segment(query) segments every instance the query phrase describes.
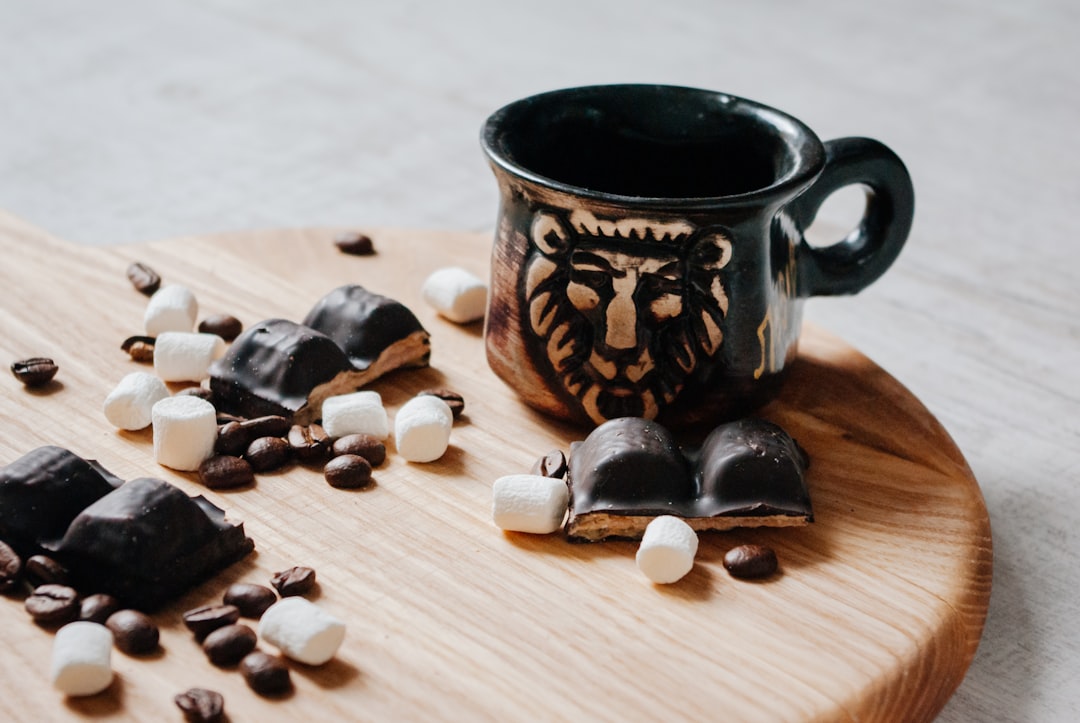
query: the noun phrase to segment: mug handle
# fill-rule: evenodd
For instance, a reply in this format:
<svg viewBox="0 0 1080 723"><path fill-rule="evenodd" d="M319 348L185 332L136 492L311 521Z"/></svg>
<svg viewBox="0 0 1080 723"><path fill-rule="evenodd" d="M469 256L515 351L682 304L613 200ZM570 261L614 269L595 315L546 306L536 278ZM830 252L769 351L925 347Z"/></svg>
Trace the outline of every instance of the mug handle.
<svg viewBox="0 0 1080 723"><path fill-rule="evenodd" d="M798 246L798 296L854 294L864 288L881 276L896 259L908 237L914 213L914 193L910 175L900 158L884 144L870 138L850 137L825 141L826 161L823 171L812 185L785 208L801 232L810 226L825 199L836 190L847 185L861 184L867 187L866 209L858 226L845 239L826 247L812 247L804 239Z"/></svg>

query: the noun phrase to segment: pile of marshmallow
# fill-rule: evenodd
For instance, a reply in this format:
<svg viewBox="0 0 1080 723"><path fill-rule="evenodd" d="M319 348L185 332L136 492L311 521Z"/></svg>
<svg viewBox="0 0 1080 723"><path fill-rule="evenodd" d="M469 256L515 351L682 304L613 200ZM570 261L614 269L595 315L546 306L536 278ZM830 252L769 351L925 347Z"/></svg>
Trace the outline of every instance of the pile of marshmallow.
<svg viewBox="0 0 1080 723"><path fill-rule="evenodd" d="M538 534L550 534L562 528L569 501L569 489L564 479L534 474L514 474L497 478L492 487L492 515L494 524L502 530ZM650 581L659 584L670 584L682 579L693 567L698 548L698 536L691 526L679 517L666 515L654 518L646 528L636 555L637 566Z"/></svg>

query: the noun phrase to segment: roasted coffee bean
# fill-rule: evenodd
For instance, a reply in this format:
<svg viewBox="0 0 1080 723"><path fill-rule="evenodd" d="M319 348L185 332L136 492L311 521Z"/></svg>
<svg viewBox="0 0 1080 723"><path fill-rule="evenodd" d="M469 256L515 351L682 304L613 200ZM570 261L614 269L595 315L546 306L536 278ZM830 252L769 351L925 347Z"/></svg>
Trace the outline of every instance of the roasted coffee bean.
<svg viewBox="0 0 1080 723"><path fill-rule="evenodd" d="M24 563L24 573L28 581L35 587L46 584L68 585L70 581L70 574L64 566L49 556L37 554L26 559Z"/></svg>
<svg viewBox="0 0 1080 723"><path fill-rule="evenodd" d="M10 367L13 374L25 387L36 387L43 386L51 381L58 371L58 367L52 359L43 357L33 357L13 362Z"/></svg>
<svg viewBox="0 0 1080 723"><path fill-rule="evenodd" d="M215 630L206 636L202 644L203 649L210 661L217 666L224 666L235 665L255 649L257 642L257 636L254 630L244 624L231 624Z"/></svg>
<svg viewBox="0 0 1080 723"><path fill-rule="evenodd" d="M372 480L372 468L370 463L362 456L350 454L345 454L332 458L324 467L323 474L327 482L333 487L341 489L355 489L364 487L370 484Z"/></svg>
<svg viewBox="0 0 1080 723"><path fill-rule="evenodd" d="M261 651L254 651L242 659L239 666L242 676L252 690L258 694L266 696L280 695L289 691L292 685L288 667L280 658L269 655Z"/></svg>
<svg viewBox="0 0 1080 723"><path fill-rule="evenodd" d="M206 401L213 402L213 392L208 388L200 386L190 386L179 391L173 396L193 396L202 399Z"/></svg>
<svg viewBox="0 0 1080 723"><path fill-rule="evenodd" d="M446 402L450 409L454 418L457 419L463 412L465 404L462 396L456 392L446 389L439 388L424 390L418 393L418 396L425 395L434 396Z"/></svg>
<svg viewBox="0 0 1080 723"><path fill-rule="evenodd" d="M374 245L372 239L365 234L357 232L346 232L337 236L334 240L335 246L342 252L351 255L363 256L375 254Z"/></svg>
<svg viewBox="0 0 1080 723"><path fill-rule="evenodd" d="M121 343L121 349L127 353L132 360L139 362L153 362L154 358L154 354L155 338L148 336L130 336Z"/></svg>
<svg viewBox="0 0 1080 723"><path fill-rule="evenodd" d="M294 425L290 428L287 438L292 454L297 460L303 463L324 463L331 453L331 440L321 425L313 424L311 425Z"/></svg>
<svg viewBox="0 0 1080 723"><path fill-rule="evenodd" d="M225 720L224 699L220 693L205 688L191 688L183 693L176 695L173 700L177 706L184 714L184 718L187 723L221 723Z"/></svg>
<svg viewBox="0 0 1080 723"><path fill-rule="evenodd" d="M208 316L198 324L198 331L202 333L208 333L217 335L227 342L233 341L243 330L242 322L234 316L222 314Z"/></svg>
<svg viewBox="0 0 1080 723"><path fill-rule="evenodd" d="M260 437L251 442L244 454L244 458L248 461L252 469L256 472L268 472L281 468L290 458L291 450L287 440L280 437Z"/></svg>
<svg viewBox="0 0 1080 723"><path fill-rule="evenodd" d="M234 583L226 590L223 600L225 604L234 606L240 611L240 615L247 618L258 619L273 604L278 600L277 594L271 588L261 585L250 583Z"/></svg>
<svg viewBox="0 0 1080 723"><path fill-rule="evenodd" d="M556 449L551 451L536 461L531 470L531 474L560 479L565 477L567 470L567 461L564 453L560 450Z"/></svg>
<svg viewBox="0 0 1080 723"><path fill-rule="evenodd" d="M78 616L80 620L98 623L104 625L112 614L120 610L120 603L118 599L111 595L103 593L96 593L82 599Z"/></svg>
<svg viewBox="0 0 1080 723"><path fill-rule="evenodd" d="M80 606L77 591L68 586L53 584L45 584L37 587L25 601L24 605L26 610L36 623L49 626L59 626L75 620L79 613Z"/></svg>
<svg viewBox="0 0 1080 723"><path fill-rule="evenodd" d="M150 267L146 264L141 262L133 262L127 269L126 274L135 289L146 296L152 296L160 287L162 281L160 276Z"/></svg>
<svg viewBox="0 0 1080 723"><path fill-rule="evenodd" d="M333 442L333 454L337 456L350 454L360 456L367 460L372 467L377 467L385 461L386 455L386 449L385 444L373 435L361 433L342 436Z"/></svg>
<svg viewBox="0 0 1080 723"><path fill-rule="evenodd" d="M302 566L297 566L278 572L272 577L271 584L282 597L297 596L303 595L313 589L316 581L316 574L313 568Z"/></svg>
<svg viewBox="0 0 1080 723"><path fill-rule="evenodd" d="M0 593L7 593L17 588L22 580L23 572L23 562L15 550L0 540Z"/></svg>
<svg viewBox="0 0 1080 723"><path fill-rule="evenodd" d="M205 605L183 613L183 621L186 627L200 640L204 638L210 633L219 628L236 623L241 615L239 609L233 605Z"/></svg>
<svg viewBox="0 0 1080 723"><path fill-rule="evenodd" d="M230 421L219 428L215 448L216 453L238 456L243 454L254 440L264 437L286 437L291 427L290 422L284 417L272 415L258 418Z"/></svg>
<svg viewBox="0 0 1080 723"><path fill-rule="evenodd" d="M254 470L247 460L237 457L226 455L216 455L203 461L198 468L198 475L201 483L210 489L230 489L254 484L255 480Z"/></svg>
<svg viewBox="0 0 1080 723"><path fill-rule="evenodd" d="M765 546L754 544L745 544L733 548L726 553L723 559L723 566L732 576L740 578L760 578L769 576L775 573L778 568L778 561L774 550Z"/></svg>
<svg viewBox="0 0 1080 723"><path fill-rule="evenodd" d="M126 609L115 612L107 618L105 625L113 634L115 644L118 649L130 655L144 655L155 651L158 647L160 635L158 627L149 616L136 610Z"/></svg>

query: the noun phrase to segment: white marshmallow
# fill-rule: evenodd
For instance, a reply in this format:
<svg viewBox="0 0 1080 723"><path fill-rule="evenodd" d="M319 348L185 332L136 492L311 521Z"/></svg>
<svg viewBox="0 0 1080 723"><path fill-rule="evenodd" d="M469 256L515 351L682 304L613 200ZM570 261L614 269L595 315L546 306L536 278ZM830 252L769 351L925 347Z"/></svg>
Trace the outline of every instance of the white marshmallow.
<svg viewBox="0 0 1080 723"><path fill-rule="evenodd" d="M168 389L162 380L155 375L145 372L132 372L124 377L105 399L103 409L106 419L117 428L125 430L140 430L150 425L152 420L151 410L154 404L170 395Z"/></svg>
<svg viewBox="0 0 1080 723"><path fill-rule="evenodd" d="M51 680L54 687L69 696L87 696L96 694L106 689L112 683L111 653L113 645L113 635L104 625L86 621L78 621L63 626L56 632L53 643L51 665Z"/></svg>
<svg viewBox="0 0 1080 723"><path fill-rule="evenodd" d="M492 490L493 501L492 514L495 525L504 530L541 534L553 533L561 527L568 504L569 493L567 485L563 480L539 475L515 474L501 477L495 480Z"/></svg>
<svg viewBox="0 0 1080 723"><path fill-rule="evenodd" d="M452 412L444 400L432 395L420 395L411 399L402 406L396 414L394 430L395 442L398 453L408 461L421 463L434 461L442 456L448 447L453 421Z"/></svg>
<svg viewBox="0 0 1080 723"><path fill-rule="evenodd" d="M287 657L305 664L318 665L326 663L335 655L345 636L345 624L305 598L294 596L284 598L273 604L263 613L258 626L259 636L279 649Z"/></svg>
<svg viewBox="0 0 1080 723"><path fill-rule="evenodd" d="M207 401L193 396L173 396L157 402L152 408L153 438L155 460L161 465L180 471L195 471L203 461L213 455L217 434L216 411L213 405Z"/></svg>
<svg viewBox="0 0 1080 723"><path fill-rule="evenodd" d="M697 533L681 518L669 515L655 518L647 526L636 555L636 561L639 568L652 582L659 584L668 584L678 581L692 569L698 546Z"/></svg>
<svg viewBox="0 0 1080 723"><path fill-rule="evenodd" d="M389 435L389 420L380 395L374 391L360 391L352 393L327 397L322 403L322 427L329 436L334 438L357 433L369 434L381 440L386 439Z"/></svg>
<svg viewBox="0 0 1080 723"><path fill-rule="evenodd" d="M194 327L198 312L198 305L195 296L188 288L178 285L164 286L152 295L144 312L144 325L147 335L156 337L165 331L179 331L190 332Z"/></svg>
<svg viewBox="0 0 1080 723"><path fill-rule="evenodd" d="M209 368L212 362L225 354L226 344L222 338L214 334L172 331L167 331L157 335L154 346L154 370L162 380L171 382L192 381L201 381L209 376Z"/></svg>
<svg viewBox="0 0 1080 723"><path fill-rule="evenodd" d="M437 270L427 277L421 289L424 300L440 314L449 320L458 323L468 323L483 318L487 301L487 286L484 281L470 272L460 267L448 267Z"/></svg>

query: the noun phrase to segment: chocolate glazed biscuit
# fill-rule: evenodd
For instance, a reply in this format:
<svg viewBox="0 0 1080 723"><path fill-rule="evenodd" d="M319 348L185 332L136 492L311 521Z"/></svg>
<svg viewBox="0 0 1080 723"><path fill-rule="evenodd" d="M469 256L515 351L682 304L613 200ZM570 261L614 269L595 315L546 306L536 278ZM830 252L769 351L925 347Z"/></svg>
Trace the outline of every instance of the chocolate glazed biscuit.
<svg viewBox="0 0 1080 723"><path fill-rule="evenodd" d="M736 527L805 525L812 520L812 510L804 476L809 461L805 453L782 428L761 419L747 419L723 425L713 431L697 453L685 456L666 429L653 421L632 417L614 419L599 426L583 441L572 446L568 472L571 495L566 531L570 540L639 539L650 521L661 514L682 517L696 530L724 530Z"/></svg>

